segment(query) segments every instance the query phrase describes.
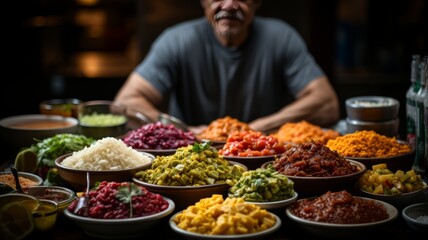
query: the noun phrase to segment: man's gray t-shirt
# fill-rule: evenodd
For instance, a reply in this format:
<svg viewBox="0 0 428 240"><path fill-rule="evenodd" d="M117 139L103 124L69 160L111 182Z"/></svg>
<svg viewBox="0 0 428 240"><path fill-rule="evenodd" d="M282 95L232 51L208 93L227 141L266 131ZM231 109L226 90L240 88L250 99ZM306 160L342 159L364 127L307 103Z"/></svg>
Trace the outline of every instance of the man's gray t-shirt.
<svg viewBox="0 0 428 240"><path fill-rule="evenodd" d="M256 17L253 22L249 39L244 44L237 48L225 48L218 42L208 21L204 18L184 22L165 30L154 43L144 61L135 70L161 92L164 98L169 100L169 113L190 125L208 124L215 119L228 116L247 122L276 112L295 99L296 95L313 79L325 75L308 51L304 41L294 28L280 20Z"/></svg>

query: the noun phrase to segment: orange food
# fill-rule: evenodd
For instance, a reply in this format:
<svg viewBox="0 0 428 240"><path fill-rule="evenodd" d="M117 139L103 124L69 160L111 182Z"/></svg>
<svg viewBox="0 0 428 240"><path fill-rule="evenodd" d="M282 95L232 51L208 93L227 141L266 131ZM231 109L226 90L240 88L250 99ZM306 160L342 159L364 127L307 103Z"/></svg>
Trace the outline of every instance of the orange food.
<svg viewBox="0 0 428 240"><path fill-rule="evenodd" d="M407 153L411 151L410 145L404 144L398 142L395 137L391 138L377 133L374 131L362 130L364 131L358 131L341 136L334 139L329 140L326 144L330 149L336 151L340 154L345 157L386 157L395 156Z"/></svg>
<svg viewBox="0 0 428 240"><path fill-rule="evenodd" d="M326 144L329 139L333 139L341 135L340 133L334 130L328 129L323 129L304 120L299 122L291 122L283 124L280 128L278 132L271 134L273 136L277 138L281 143L288 142L298 143L315 142L320 142Z"/></svg>
<svg viewBox="0 0 428 240"><path fill-rule="evenodd" d="M219 118L211 122L208 127L203 130L197 137L200 139L204 139L208 140L225 142L227 139L230 133L237 131L247 131L252 130L247 123L242 122L237 119L233 118L229 116L227 116L223 118Z"/></svg>
<svg viewBox="0 0 428 240"><path fill-rule="evenodd" d="M16 189L16 183L13 174L1 174L0 177L0 182L8 185ZM21 176L19 176L19 182L22 188L26 188L30 187L35 186L39 183L37 182Z"/></svg>

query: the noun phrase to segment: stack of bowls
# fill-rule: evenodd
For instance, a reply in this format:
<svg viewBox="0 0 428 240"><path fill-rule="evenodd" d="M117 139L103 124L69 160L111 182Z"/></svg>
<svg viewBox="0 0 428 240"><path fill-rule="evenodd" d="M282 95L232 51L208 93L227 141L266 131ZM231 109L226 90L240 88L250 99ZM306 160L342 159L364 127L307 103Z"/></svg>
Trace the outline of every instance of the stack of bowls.
<svg viewBox="0 0 428 240"><path fill-rule="evenodd" d="M399 101L393 98L381 96L360 96L347 99L345 103L346 107L347 119L346 118L347 133L351 133L362 130L373 130L379 134L391 137L396 137L399 129L399 121L398 117L399 109Z"/></svg>

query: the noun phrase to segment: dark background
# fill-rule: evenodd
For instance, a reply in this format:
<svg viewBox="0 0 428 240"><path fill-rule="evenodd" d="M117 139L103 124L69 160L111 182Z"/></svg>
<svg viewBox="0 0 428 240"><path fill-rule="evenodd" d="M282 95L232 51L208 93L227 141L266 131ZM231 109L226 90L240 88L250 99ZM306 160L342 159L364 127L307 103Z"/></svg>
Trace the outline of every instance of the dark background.
<svg viewBox="0 0 428 240"><path fill-rule="evenodd" d="M111 100L132 70L144 56L155 38L164 28L181 21L204 15L198 0L75 0L39 0L25 1L8 1L4 8L4 13L10 17L3 16L3 56L1 88L1 118L13 115L38 113L38 104L43 100L55 98L78 98L82 100ZM380 95L394 97L400 101L400 138L404 136L405 93L410 84L410 60L412 54L427 54L428 27L427 0L298 0L265 0L258 15L281 18L293 25L303 36L315 58L327 73L340 98L342 118L346 117L344 103L346 98L362 95Z"/></svg>

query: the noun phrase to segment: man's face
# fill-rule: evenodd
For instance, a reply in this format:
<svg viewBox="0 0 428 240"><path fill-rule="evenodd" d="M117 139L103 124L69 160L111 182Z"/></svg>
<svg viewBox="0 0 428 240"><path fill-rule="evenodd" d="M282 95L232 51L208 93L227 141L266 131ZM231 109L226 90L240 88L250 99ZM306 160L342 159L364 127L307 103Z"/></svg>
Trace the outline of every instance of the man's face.
<svg viewBox="0 0 428 240"><path fill-rule="evenodd" d="M256 9L257 9L259 0L200 0L204 9L206 17L213 27L216 35L222 44L231 46L235 46L241 44L245 40L248 35L249 27L254 17Z"/></svg>

